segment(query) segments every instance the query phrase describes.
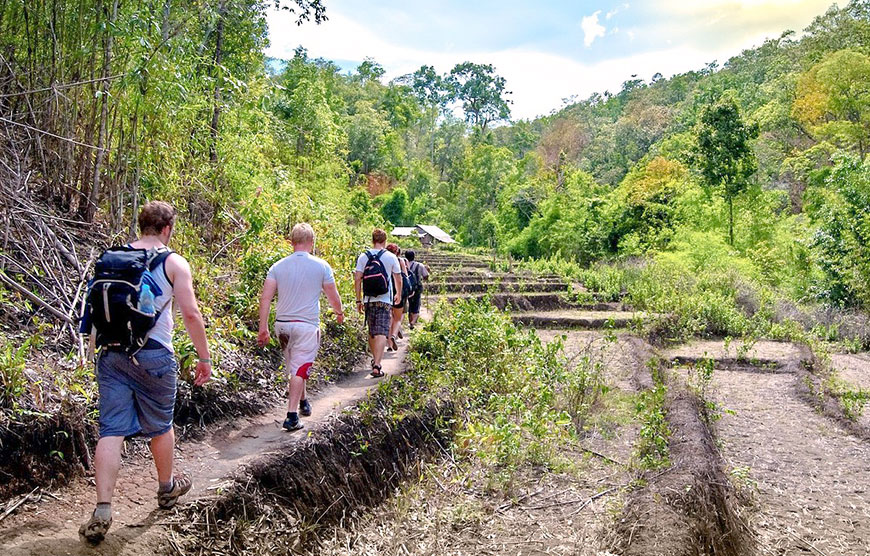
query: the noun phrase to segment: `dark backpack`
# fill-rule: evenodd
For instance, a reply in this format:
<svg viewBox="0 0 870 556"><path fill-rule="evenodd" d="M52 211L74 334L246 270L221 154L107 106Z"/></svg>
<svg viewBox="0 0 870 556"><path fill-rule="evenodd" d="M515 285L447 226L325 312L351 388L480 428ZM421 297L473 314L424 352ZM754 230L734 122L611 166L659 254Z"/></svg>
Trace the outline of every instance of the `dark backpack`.
<svg viewBox="0 0 870 556"><path fill-rule="evenodd" d="M413 287L411 281L411 277L410 273L406 274L402 273L402 299L403 301L409 297L413 294Z"/></svg>
<svg viewBox="0 0 870 556"><path fill-rule="evenodd" d="M364 269L362 279L362 287L364 295L368 297L377 297L386 294L390 291L389 284L389 276L380 258L383 254L385 250L381 249L377 254L373 254L368 251L365 253L368 259L367 263Z"/></svg>
<svg viewBox="0 0 870 556"><path fill-rule="evenodd" d="M412 294L422 291L423 285L418 273L416 271L420 264L416 261L412 261L409 265L408 269L409 271L409 276L410 290Z"/></svg>
<svg viewBox="0 0 870 556"><path fill-rule="evenodd" d="M94 277L89 284L86 300L85 313L82 318L82 332L90 332L91 326L96 330L96 346L119 348L132 357L145 345L151 330L158 320L165 305L159 308L155 307L153 313L146 313L139 310L140 294L144 285L148 285L155 299L163 293L151 274L172 253L169 249L152 250L138 249L126 246L107 249L95 263Z"/></svg>

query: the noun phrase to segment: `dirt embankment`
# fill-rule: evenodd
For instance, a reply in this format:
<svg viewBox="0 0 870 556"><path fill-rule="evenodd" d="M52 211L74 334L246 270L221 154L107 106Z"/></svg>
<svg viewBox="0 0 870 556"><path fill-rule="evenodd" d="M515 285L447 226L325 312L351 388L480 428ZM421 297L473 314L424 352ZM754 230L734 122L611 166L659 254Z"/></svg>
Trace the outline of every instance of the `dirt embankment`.
<svg viewBox="0 0 870 556"><path fill-rule="evenodd" d="M176 544L210 553L233 554L262 553L284 553L311 547L325 528L382 503L402 481L419 474L420 464L440 454L451 441L452 430L449 425L454 409L449 402L435 400L421 411L410 412L395 420L390 413L398 410L388 404L382 406L375 416L355 412L341 417L315 437L309 439L291 451L264 456L250 464L223 494L213 499L203 499L184 510L181 521L174 526Z"/></svg>
<svg viewBox="0 0 870 556"><path fill-rule="evenodd" d="M671 435L669 441L670 467L662 471L644 473L646 485L628 494L623 514L617 525L617 541L614 547L621 556L744 556L752 553L754 544L751 534L739 516L741 503L731 484L711 433L703 419L705 408L694 393L689 391L680 379L672 377L667 380L666 416Z"/></svg>

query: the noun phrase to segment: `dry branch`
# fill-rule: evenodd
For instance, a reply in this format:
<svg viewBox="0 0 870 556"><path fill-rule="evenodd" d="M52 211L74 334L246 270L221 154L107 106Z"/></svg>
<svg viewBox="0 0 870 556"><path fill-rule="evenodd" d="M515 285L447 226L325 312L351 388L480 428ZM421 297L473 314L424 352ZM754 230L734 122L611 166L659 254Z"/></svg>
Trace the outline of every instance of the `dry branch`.
<svg viewBox="0 0 870 556"><path fill-rule="evenodd" d="M68 316L52 306L7 276L4 272L0 271L0 282L11 288L46 310L55 317L65 323L72 324L72 319Z"/></svg>

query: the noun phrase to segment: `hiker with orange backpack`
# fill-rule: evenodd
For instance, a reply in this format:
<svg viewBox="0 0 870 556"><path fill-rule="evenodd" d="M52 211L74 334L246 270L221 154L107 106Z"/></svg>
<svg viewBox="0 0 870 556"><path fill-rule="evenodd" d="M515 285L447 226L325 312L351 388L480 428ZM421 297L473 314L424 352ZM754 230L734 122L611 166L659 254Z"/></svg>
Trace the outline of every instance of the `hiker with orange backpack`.
<svg viewBox="0 0 870 556"><path fill-rule="evenodd" d="M202 387L211 377L211 361L204 323L194 292L191 268L185 259L167 248L176 222L176 211L170 204L153 200L145 205L137 216L141 237L128 245L109 249L96 261L94 278L89 285L85 313L82 320L82 332L92 333L99 351L96 374L99 391L99 436L94 461L96 480L97 504L89 520L80 527L79 534L84 540L94 543L102 542L113 521L111 502L120 466L122 444L126 437L138 434L148 437L158 476L157 500L159 508L168 509L175 505L179 497L190 490L192 483L184 474L173 474L175 439L173 421L176 392L177 366L172 341L174 323L171 304L174 299L179 308L186 328L198 355L194 384Z"/></svg>

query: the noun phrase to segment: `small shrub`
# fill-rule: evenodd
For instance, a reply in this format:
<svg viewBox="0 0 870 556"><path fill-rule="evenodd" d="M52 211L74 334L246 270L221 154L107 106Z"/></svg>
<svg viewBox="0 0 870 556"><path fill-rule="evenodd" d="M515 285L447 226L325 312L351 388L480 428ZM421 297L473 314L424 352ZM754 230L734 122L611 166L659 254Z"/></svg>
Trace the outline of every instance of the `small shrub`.
<svg viewBox="0 0 870 556"><path fill-rule="evenodd" d="M669 464L669 440L671 432L666 420L665 403L667 390L663 383L658 383L654 389L642 391L635 405L636 414L641 424L634 460L641 468L654 469L665 467Z"/></svg>
<svg viewBox="0 0 870 556"><path fill-rule="evenodd" d="M0 351L0 409L15 409L19 402L19 398L26 392L27 379L24 373L31 342L29 338L19 346L15 346L12 341L7 341Z"/></svg>

